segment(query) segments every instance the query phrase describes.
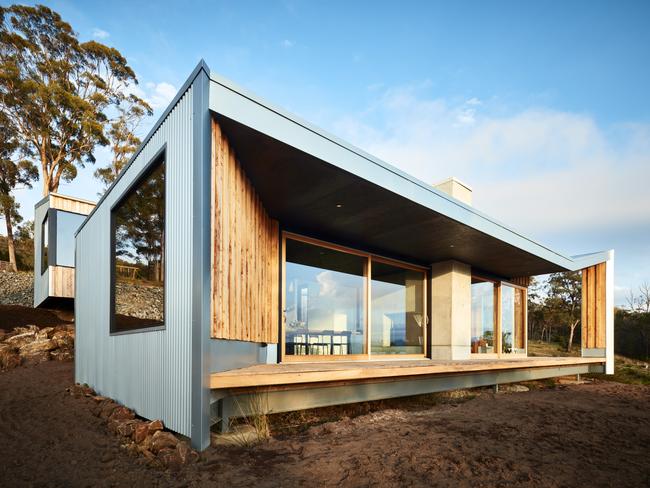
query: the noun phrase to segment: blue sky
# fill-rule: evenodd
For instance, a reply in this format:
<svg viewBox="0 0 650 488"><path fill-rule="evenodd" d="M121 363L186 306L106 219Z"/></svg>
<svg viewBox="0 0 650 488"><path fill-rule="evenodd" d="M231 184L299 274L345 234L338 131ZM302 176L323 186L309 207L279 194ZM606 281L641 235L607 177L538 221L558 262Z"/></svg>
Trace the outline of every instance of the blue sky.
<svg viewBox="0 0 650 488"><path fill-rule="evenodd" d="M161 112L201 57L220 74L430 183L454 175L473 187L475 206L539 241L570 255L615 247L617 254L617 302L623 303L626 290L650 279L650 102L650 2L333 2L280 1L248 2L45 2L71 23L82 39L94 38L122 51L140 79L139 91ZM60 188L61 192L95 199L100 187L88 167L75 181ZM40 197L40 189L16 192L26 217L31 218L33 205ZM100 148L96 153L100 163L107 161L109 154ZM143 135L154 119L142 125Z"/></svg>

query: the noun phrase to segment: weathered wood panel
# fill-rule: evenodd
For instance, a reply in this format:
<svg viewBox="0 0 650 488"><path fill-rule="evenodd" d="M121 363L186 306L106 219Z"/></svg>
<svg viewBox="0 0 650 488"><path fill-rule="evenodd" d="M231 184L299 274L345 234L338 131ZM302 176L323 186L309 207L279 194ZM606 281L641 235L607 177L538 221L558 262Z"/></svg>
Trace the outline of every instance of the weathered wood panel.
<svg viewBox="0 0 650 488"><path fill-rule="evenodd" d="M588 349L605 347L606 337L606 263L601 263L582 270L582 310L581 317L582 347Z"/></svg>
<svg viewBox="0 0 650 488"><path fill-rule="evenodd" d="M95 205L94 203L88 201L54 193L50 193L50 208L87 215L94 209Z"/></svg>
<svg viewBox="0 0 650 488"><path fill-rule="evenodd" d="M212 123L212 227L213 231L212 248L212 338L273 343L278 343L279 283L279 233L278 222L270 218L254 188L236 158L235 152L222 132L217 122Z"/></svg>
<svg viewBox="0 0 650 488"><path fill-rule="evenodd" d="M524 276L522 277L514 277L509 279L508 281L513 284L524 287L526 287L526 288L530 286L531 277L529 276Z"/></svg>
<svg viewBox="0 0 650 488"><path fill-rule="evenodd" d="M50 296L55 297L74 298L74 284L75 272L74 268L58 266L49 266L49 291Z"/></svg>

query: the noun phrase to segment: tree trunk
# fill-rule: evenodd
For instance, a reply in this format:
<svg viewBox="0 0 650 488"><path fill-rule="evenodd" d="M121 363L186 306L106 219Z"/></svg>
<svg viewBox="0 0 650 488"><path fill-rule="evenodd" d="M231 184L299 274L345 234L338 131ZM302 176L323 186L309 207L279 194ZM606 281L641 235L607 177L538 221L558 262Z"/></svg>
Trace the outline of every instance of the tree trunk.
<svg viewBox="0 0 650 488"><path fill-rule="evenodd" d="M7 236L7 243L10 266L15 273L17 270L17 264L16 260L14 240L13 233L13 228L11 220L11 211L9 207L4 207L4 216L6 224Z"/></svg>
<svg viewBox="0 0 650 488"><path fill-rule="evenodd" d="M567 352L571 352L574 333L575 329L579 323L579 321L575 321L570 327L570 332L567 347Z"/></svg>

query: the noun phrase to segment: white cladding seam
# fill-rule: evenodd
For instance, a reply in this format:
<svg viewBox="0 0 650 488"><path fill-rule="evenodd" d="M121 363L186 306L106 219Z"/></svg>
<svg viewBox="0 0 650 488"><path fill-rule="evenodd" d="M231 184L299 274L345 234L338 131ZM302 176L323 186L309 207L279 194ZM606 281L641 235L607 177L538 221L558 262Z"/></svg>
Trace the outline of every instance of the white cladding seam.
<svg viewBox="0 0 650 488"><path fill-rule="evenodd" d="M106 395L134 409L138 414L150 419L159 418L171 429L187 436L191 435L192 256L193 208L193 88L191 84L157 129L146 141L136 157L78 232L76 244L76 295L75 306L77 331L75 376L77 381L91 385L101 394ZM166 194L165 230L166 234L165 307L165 329L120 335L110 335L111 209L162 148L165 148Z"/></svg>

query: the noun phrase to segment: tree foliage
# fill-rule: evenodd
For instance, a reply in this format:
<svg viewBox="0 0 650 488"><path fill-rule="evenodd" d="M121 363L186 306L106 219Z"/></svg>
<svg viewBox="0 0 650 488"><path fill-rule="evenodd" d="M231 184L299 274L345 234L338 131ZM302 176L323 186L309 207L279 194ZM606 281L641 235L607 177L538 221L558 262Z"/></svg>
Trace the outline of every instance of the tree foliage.
<svg viewBox="0 0 650 488"><path fill-rule="evenodd" d="M136 76L119 51L95 41L80 42L72 27L61 18L59 14L42 5L32 6L13 5L9 7L0 7L0 109L18 131L21 142L21 150L25 156L39 162L43 183L43 195L57 191L61 181L70 181L77 176L77 168L96 161L92 153L96 146L109 144L110 140L104 129L111 122L107 113L111 109L140 99L129 93L130 86L137 84Z"/></svg>
<svg viewBox="0 0 650 488"><path fill-rule="evenodd" d="M15 160L20 147L20 143L16 129L6 117L0 111L0 218L4 218L6 229L7 257L14 271L18 270L15 248L13 226L21 222L22 218L19 212L19 205L15 200L12 192L18 186L31 187L31 183L38 178L38 170L32 163L26 160Z"/></svg>
<svg viewBox="0 0 650 488"><path fill-rule="evenodd" d="M120 104L117 108L119 114L117 118L111 122L107 135L113 156L111 162L106 166L95 171L95 177L102 181L106 187L110 186L115 180L120 172L129 160L142 141L135 134L137 128L145 116L151 116L153 112L152 108L144 101L134 95L130 95L124 102Z"/></svg>
<svg viewBox="0 0 650 488"><path fill-rule="evenodd" d="M551 274L546 282L534 281L529 289L529 338L551 341L558 340L566 345L566 349L570 351L580 324L581 314L581 306L582 284L581 271Z"/></svg>

